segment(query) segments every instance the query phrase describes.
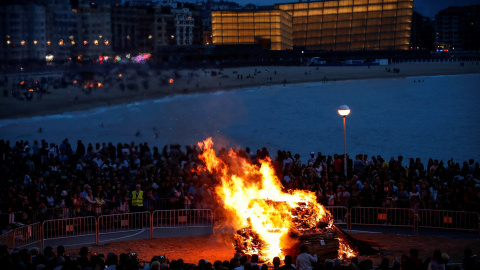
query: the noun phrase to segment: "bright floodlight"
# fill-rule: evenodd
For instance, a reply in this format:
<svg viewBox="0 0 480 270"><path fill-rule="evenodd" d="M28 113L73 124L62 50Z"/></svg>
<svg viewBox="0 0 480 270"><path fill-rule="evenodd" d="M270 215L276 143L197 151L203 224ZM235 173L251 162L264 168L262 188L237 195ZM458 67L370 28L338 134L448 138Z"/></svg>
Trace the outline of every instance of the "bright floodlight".
<svg viewBox="0 0 480 270"><path fill-rule="evenodd" d="M341 105L338 110L338 112L340 115L345 117L345 116L349 115L350 111L349 107L346 105Z"/></svg>

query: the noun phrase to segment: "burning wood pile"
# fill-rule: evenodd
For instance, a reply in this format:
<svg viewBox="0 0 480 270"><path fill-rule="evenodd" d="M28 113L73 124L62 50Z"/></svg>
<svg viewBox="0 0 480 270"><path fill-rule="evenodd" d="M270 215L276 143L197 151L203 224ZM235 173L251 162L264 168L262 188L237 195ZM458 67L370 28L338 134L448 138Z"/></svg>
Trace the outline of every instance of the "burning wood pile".
<svg viewBox="0 0 480 270"><path fill-rule="evenodd" d="M299 246L303 244L308 246L310 254L316 254L320 260L351 256L359 252L353 246L351 239L345 239L345 233L331 223L331 216L328 214L325 219L315 223L310 222L315 214L314 210L305 203L300 202L296 208L292 209L292 227L288 228L288 236L296 241L292 247L282 249L284 254L299 255ZM238 230L235 236L235 252L242 254L257 254L261 257L265 256L262 251L269 246L250 226ZM286 202L277 202L269 201L268 204L280 204ZM281 229L277 229L276 233L280 233Z"/></svg>
<svg viewBox="0 0 480 270"><path fill-rule="evenodd" d="M334 226L332 216L326 208L317 202L314 192L299 190L285 191L276 175L269 158L260 161L260 165L251 164L248 160L239 156L234 150L230 150L227 156L217 157L213 145L211 137L198 145L202 148L202 153L199 157L205 164L196 170L214 174L219 181L215 191L218 201L224 208L231 226L236 229L235 242L236 252L244 254L258 254L265 261L270 261L275 257L283 258L287 254L294 255L298 254L297 249L300 244L306 244L310 246L310 252L316 253L319 258L351 257L356 255L356 251L350 247L351 241L344 237L342 231Z"/></svg>

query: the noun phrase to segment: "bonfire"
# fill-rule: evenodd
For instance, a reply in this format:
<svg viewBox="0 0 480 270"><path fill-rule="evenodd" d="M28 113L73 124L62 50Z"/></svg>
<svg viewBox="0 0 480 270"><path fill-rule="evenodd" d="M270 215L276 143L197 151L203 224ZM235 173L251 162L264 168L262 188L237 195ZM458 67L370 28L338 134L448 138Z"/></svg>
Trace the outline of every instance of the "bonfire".
<svg viewBox="0 0 480 270"><path fill-rule="evenodd" d="M235 251L242 254L257 254L265 261L271 261L275 257L284 258L286 254L297 255L299 243L310 245L310 251L320 256L318 257L343 258L355 256L358 252L347 235L333 224L333 219L330 213L324 206L317 202L317 198L313 192L301 190L285 190L275 173L271 161L268 157L260 161L260 165L256 165L241 157L231 148L227 156L217 157L211 137L203 142L199 143L202 153L199 158L204 162L205 166L198 169L215 175L219 182L214 190L218 201L223 208L229 224L235 229Z"/></svg>

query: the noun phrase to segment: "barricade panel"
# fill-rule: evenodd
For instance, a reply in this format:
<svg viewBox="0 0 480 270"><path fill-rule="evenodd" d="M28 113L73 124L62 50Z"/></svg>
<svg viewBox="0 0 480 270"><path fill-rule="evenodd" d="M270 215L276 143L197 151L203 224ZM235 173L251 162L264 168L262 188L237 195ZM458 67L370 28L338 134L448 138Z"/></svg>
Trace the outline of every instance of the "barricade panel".
<svg viewBox="0 0 480 270"><path fill-rule="evenodd" d="M19 228L15 229L15 248L19 248L39 242L42 240L41 229L42 231L42 223L38 222L36 223Z"/></svg>
<svg viewBox="0 0 480 270"><path fill-rule="evenodd" d="M0 244L2 245L6 245L10 248L14 248L15 246L15 237L14 230L11 230L6 233L0 236Z"/></svg>
<svg viewBox="0 0 480 270"><path fill-rule="evenodd" d="M193 209L191 210L158 210L153 212L152 219L152 223L153 229L158 228L185 227L213 227L213 215L211 209Z"/></svg>
<svg viewBox="0 0 480 270"><path fill-rule="evenodd" d="M15 229L1 236L0 241L10 247L24 247L40 241L42 247L45 240L79 237L84 236L95 236L98 244L98 235L104 234L143 230L150 231L150 237L153 237L153 230L163 228L177 228L188 227L209 228L213 230L215 217L210 209L181 209L177 210L157 210L152 213L142 212L108 215L101 216L97 219L93 216L50 220L46 220L42 223L39 222ZM412 209L376 207L353 207L349 210L344 206L327 206L336 224L349 224L350 230L352 225L367 225L413 227L416 231L417 227L460 230L479 231L479 214L474 212L420 209L416 214ZM64 208L59 208L64 216L70 216L70 213L65 213ZM10 217L15 217L16 213Z"/></svg>
<svg viewBox="0 0 480 270"><path fill-rule="evenodd" d="M479 214L475 212L454 211L442 210L435 210L421 209L418 213L418 217L419 227L428 228L434 228L449 229L462 230L479 231Z"/></svg>
<svg viewBox="0 0 480 270"><path fill-rule="evenodd" d="M74 218L51 220L47 220L43 222L43 240L49 240L63 238L67 238L84 236L91 235L96 235L96 229L97 221L95 217L83 217L81 218Z"/></svg>
<svg viewBox="0 0 480 270"><path fill-rule="evenodd" d="M141 230L146 229L150 229L151 215L149 212L137 212L133 213L127 213L110 215L100 216L98 220L99 235L102 234L117 233L124 232Z"/></svg>
<svg viewBox="0 0 480 270"><path fill-rule="evenodd" d="M395 226L410 227L414 227L415 223L415 217L414 213L412 209L396 208L369 207L353 207L350 211L351 224L358 225L372 225Z"/></svg>
<svg viewBox="0 0 480 270"><path fill-rule="evenodd" d="M348 208L344 206L326 206L325 208L330 212L334 220L334 224L347 224L348 222L348 217L349 215Z"/></svg>

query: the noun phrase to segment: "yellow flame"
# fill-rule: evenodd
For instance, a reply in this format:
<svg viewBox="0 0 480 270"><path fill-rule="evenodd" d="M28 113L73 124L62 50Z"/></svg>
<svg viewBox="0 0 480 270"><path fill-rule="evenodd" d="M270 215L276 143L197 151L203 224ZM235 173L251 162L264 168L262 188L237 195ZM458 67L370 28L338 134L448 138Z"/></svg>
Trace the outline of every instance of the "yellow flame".
<svg viewBox="0 0 480 270"><path fill-rule="evenodd" d="M340 238L338 238L339 242L339 248L338 252L339 258L343 260L347 258L351 258L356 256L357 254L357 253L344 239Z"/></svg>
<svg viewBox="0 0 480 270"><path fill-rule="evenodd" d="M289 231L295 227L295 220L292 212L299 209L302 204L313 210L311 217L302 220L308 223L309 228L315 228L317 224L324 223L330 227L334 224L330 214L321 204L316 203L316 195L312 192L299 190L291 191L284 191L280 181L276 175L270 159L261 160L259 166L252 164L247 160L237 155L234 150L230 150L227 157L218 158L214 149L212 139L209 138L203 142L199 142L199 146L203 151L199 158L206 164L204 170L215 174L220 182L215 191L220 204L226 209L233 226L237 229L251 228L265 244L261 250L257 250L251 243L253 239L248 239L246 244L248 248L244 253L259 254L266 260L270 260L277 256L284 257L282 250L292 247L295 241L288 236Z"/></svg>

